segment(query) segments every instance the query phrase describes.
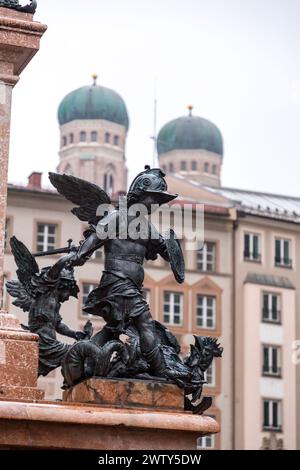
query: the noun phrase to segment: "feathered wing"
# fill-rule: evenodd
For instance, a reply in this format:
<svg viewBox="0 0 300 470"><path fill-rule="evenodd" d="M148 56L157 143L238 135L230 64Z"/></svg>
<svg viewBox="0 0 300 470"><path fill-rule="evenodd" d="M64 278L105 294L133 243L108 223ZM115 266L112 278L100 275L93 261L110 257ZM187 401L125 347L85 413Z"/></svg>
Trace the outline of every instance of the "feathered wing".
<svg viewBox="0 0 300 470"><path fill-rule="evenodd" d="M15 260L17 267L17 275L20 282L24 287L30 289L31 280L34 275L39 273L39 267L35 259L25 245L15 237L11 237L10 242L11 250Z"/></svg>
<svg viewBox="0 0 300 470"><path fill-rule="evenodd" d="M17 266L17 276L19 281L8 281L6 285L8 291L11 296L18 299L13 304L23 309L24 312L29 311L34 293L31 281L34 276L39 273L39 268L35 259L24 244L15 237L12 237L10 241L11 249L13 255Z"/></svg>
<svg viewBox="0 0 300 470"><path fill-rule="evenodd" d="M6 283L6 287L9 294L16 299L12 304L20 308L25 312L29 312L33 299L28 293L22 284L18 281L9 281Z"/></svg>
<svg viewBox="0 0 300 470"><path fill-rule="evenodd" d="M96 215L99 205L104 204L111 204L111 200L105 191L98 186L94 184L73 176L67 175L62 175L54 173L49 173L49 178L52 184L57 190L62 195L71 202L79 207L73 208L71 212L75 215L82 221L87 222L92 225L96 225L100 218Z"/></svg>

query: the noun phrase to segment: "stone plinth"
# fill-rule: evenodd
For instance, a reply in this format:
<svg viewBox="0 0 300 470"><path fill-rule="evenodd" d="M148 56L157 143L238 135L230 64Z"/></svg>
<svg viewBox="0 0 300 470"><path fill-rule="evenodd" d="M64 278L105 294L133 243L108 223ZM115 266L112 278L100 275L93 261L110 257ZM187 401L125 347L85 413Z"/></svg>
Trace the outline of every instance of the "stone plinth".
<svg viewBox="0 0 300 470"><path fill-rule="evenodd" d="M43 399L44 395L43 391L37 388L38 350L38 336L24 331L20 327L17 320L11 315L5 314L0 317L0 400L31 400L35 401Z"/></svg>
<svg viewBox="0 0 300 470"><path fill-rule="evenodd" d="M158 410L171 410L184 411L184 391L175 385L162 382L146 381L130 379L110 379L92 378L81 383L65 391L63 395L63 401L71 403L85 403L98 404L102 406L106 406L128 408L134 407L155 409Z"/></svg>
<svg viewBox="0 0 300 470"><path fill-rule="evenodd" d="M0 402L0 449L10 447L24 449L28 448L43 449L128 450L195 450L197 438L205 435L219 432L219 425L211 417L194 415L187 413L149 410L105 408L93 405L80 405L60 403L55 404L45 403L37 404Z"/></svg>

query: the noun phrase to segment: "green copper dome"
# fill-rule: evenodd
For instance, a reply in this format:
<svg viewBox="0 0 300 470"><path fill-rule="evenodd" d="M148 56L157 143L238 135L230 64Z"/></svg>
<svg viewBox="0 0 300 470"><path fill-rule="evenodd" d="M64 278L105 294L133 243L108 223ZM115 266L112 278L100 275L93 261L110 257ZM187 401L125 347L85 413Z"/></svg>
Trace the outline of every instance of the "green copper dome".
<svg viewBox="0 0 300 470"><path fill-rule="evenodd" d="M103 119L122 125L128 130L129 126L129 119L125 103L121 96L113 90L102 86L98 86L96 82L91 86L85 86L73 91L66 96L61 103L58 110L58 116L59 124L62 125L75 120Z"/></svg>
<svg viewBox="0 0 300 470"><path fill-rule="evenodd" d="M159 155L174 150L201 149L209 151L217 154L223 157L223 139L220 131L215 124L203 118L191 115L191 107L189 116L184 116L171 121L164 126L159 133L157 141L157 149Z"/></svg>

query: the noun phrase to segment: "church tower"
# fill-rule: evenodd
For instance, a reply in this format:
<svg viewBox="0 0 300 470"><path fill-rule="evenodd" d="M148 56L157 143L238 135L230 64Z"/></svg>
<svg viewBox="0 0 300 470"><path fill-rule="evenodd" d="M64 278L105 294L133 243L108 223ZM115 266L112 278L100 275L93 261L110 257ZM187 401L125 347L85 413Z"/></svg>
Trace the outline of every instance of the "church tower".
<svg viewBox="0 0 300 470"><path fill-rule="evenodd" d="M94 183L100 186L111 196L127 191L127 171L125 153L126 139L129 126L129 120L125 102L119 94L110 89L97 84L97 76L93 75L93 85L82 87L69 93L61 102L58 112L58 119L60 127L60 150L59 154L60 160L57 169L58 173L70 174Z"/></svg>
<svg viewBox="0 0 300 470"><path fill-rule="evenodd" d="M223 159L223 140L221 132L215 124L201 117L193 115L193 106L188 106L188 115L180 117L167 123L159 132L157 140L157 148L160 167L162 168L165 173L176 173L188 179L196 181L205 185L213 186L217 187L221 185L221 171Z"/></svg>

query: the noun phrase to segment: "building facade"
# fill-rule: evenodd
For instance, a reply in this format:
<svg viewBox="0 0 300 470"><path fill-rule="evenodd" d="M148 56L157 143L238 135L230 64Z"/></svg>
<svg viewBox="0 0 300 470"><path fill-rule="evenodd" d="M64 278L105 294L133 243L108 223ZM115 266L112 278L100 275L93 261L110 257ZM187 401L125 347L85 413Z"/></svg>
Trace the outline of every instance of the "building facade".
<svg viewBox="0 0 300 470"><path fill-rule="evenodd" d="M182 243L186 264L186 282L182 285L177 284L167 264L161 259L146 263L145 292L153 317L168 326L178 338L185 354L193 340L193 335L207 335L220 338L224 351L224 358L215 360L207 375L206 394L213 396L213 407L208 411L220 422L222 431L219 436L203 438L198 443L200 448L219 449L260 449L269 440L282 443L286 449L296 449L300 419L296 401L297 381L297 368L292 362L292 343L297 337L300 325L296 314L299 304L299 229L300 199L224 188L221 184L221 172L223 161L223 140L219 129L211 122L193 115L190 107L188 114L165 125L158 136L157 144L160 167L166 172L169 191L181 194L173 214L175 219L180 216L180 206L189 205L192 215L190 222L186 223ZM86 179L103 187L113 198L127 190L126 139L129 123L126 107L121 97L113 91L97 85L95 79L91 87L84 87L69 94L62 102L59 109L60 147L58 171ZM41 175L33 172L26 187L9 186L7 215L5 272L7 278L15 278L15 267L8 240L13 233L34 252L65 246L70 236L76 244L82 239L85 228L70 212L72 206L54 191L41 188ZM103 267L103 253L100 249L84 266L76 269L80 292L79 300L72 299L62 306L62 315L66 323L74 329L82 329L89 316L82 312L82 307L90 291L98 284ZM188 240L193 231L193 221L200 202L204 211L204 243L193 250L188 249ZM61 399L62 377L58 369L45 378L39 379L48 399ZM26 315L12 305L12 299L5 295L5 307L18 316L26 323ZM103 324L100 317L91 317L96 332ZM54 262L53 258L43 258L39 260L41 268ZM159 225L158 214L152 221Z"/></svg>

